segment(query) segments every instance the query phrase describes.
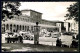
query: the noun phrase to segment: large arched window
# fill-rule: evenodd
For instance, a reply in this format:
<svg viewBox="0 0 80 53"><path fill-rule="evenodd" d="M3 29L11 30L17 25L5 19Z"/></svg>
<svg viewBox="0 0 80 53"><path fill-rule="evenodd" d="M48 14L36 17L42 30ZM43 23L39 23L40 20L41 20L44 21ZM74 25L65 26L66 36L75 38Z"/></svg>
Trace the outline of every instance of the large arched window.
<svg viewBox="0 0 80 53"><path fill-rule="evenodd" d="M2 24L2 30L1 30L3 34L5 31L5 24Z"/></svg>
<svg viewBox="0 0 80 53"><path fill-rule="evenodd" d="M6 30L9 30L9 25L7 23L6 28Z"/></svg>
<svg viewBox="0 0 80 53"><path fill-rule="evenodd" d="M12 24L10 24L10 30L12 33Z"/></svg>
<svg viewBox="0 0 80 53"><path fill-rule="evenodd" d="M23 29L24 31L24 27L23 25Z"/></svg>
<svg viewBox="0 0 80 53"><path fill-rule="evenodd" d="M18 29L18 24L17 26L17 31Z"/></svg>
<svg viewBox="0 0 80 53"><path fill-rule="evenodd" d="M29 31L29 26L27 26L27 31Z"/></svg>
<svg viewBox="0 0 80 53"><path fill-rule="evenodd" d="M16 29L16 25L14 23L14 25L13 28L14 26L13 32L17 31L14 29Z"/></svg>
<svg viewBox="0 0 80 53"><path fill-rule="evenodd" d="M20 25L18 25L18 30L20 30Z"/></svg>
<svg viewBox="0 0 80 53"><path fill-rule="evenodd" d="M25 27L25 32L26 30L26 25Z"/></svg>
<svg viewBox="0 0 80 53"><path fill-rule="evenodd" d="M33 31L33 26L31 26L31 30Z"/></svg>
<svg viewBox="0 0 80 53"><path fill-rule="evenodd" d="M21 29L21 24L20 26L20 31Z"/></svg>
<svg viewBox="0 0 80 53"><path fill-rule="evenodd" d="M14 28L16 28L16 25L14 25Z"/></svg>
<svg viewBox="0 0 80 53"><path fill-rule="evenodd" d="M26 26L26 30L29 31L29 26Z"/></svg>

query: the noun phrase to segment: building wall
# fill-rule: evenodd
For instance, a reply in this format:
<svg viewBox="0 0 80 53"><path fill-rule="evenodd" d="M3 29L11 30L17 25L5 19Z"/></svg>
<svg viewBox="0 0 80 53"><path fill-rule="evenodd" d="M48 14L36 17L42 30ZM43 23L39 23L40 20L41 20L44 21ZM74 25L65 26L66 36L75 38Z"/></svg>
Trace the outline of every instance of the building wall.
<svg viewBox="0 0 80 53"><path fill-rule="evenodd" d="M2 23L4 26L4 28L3 28L5 31L8 30L12 32L18 32L23 30L26 31L30 31L28 30L34 31L34 26L37 24L35 24L37 20L39 23L39 24L43 24L39 26L44 29L44 28L48 30L49 31L51 31L55 29L55 28L59 28L56 26L56 23L49 21L40 19L42 18L42 14L38 12L32 11L33 10L30 11L26 12L28 11L24 11L23 10L22 15L18 16L14 15L14 16L15 17L10 20L6 21ZM23 14L24 14L24 15L23 16ZM44 25L44 26L43 27L43 25ZM61 30L61 29L60 28L60 30Z"/></svg>
<svg viewBox="0 0 80 53"><path fill-rule="evenodd" d="M26 16L24 15L30 16L30 11L20 11L22 12L22 15Z"/></svg>
<svg viewBox="0 0 80 53"><path fill-rule="evenodd" d="M78 23L79 22L73 21L74 22L70 23L70 27L71 25L70 29L73 33L74 32L78 33L78 28L79 30Z"/></svg>
<svg viewBox="0 0 80 53"><path fill-rule="evenodd" d="M59 32L61 32L61 23L56 23L56 26L60 27L59 28Z"/></svg>
<svg viewBox="0 0 80 53"><path fill-rule="evenodd" d="M40 23L42 16L42 14L34 11L30 11L30 15L31 19L32 20L36 22L39 22Z"/></svg>
<svg viewBox="0 0 80 53"><path fill-rule="evenodd" d="M41 20L41 24L51 25L52 26L56 26L56 23L51 21L43 20Z"/></svg>
<svg viewBox="0 0 80 53"><path fill-rule="evenodd" d="M27 16L25 15L30 16L28 17L32 20L30 21L35 23L36 22L37 22L38 21L39 23L42 17L42 13L37 12L32 10L22 10L21 13L22 11L22 15ZM35 21L35 22L34 22L34 21Z"/></svg>
<svg viewBox="0 0 80 53"><path fill-rule="evenodd" d="M69 24L68 22L64 22L64 27L66 28L66 32L70 31Z"/></svg>

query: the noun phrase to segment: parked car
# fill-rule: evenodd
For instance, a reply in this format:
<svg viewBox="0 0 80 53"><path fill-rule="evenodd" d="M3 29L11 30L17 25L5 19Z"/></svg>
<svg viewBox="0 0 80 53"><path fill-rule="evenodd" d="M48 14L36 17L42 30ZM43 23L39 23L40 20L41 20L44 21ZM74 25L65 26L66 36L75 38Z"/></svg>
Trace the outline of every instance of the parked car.
<svg viewBox="0 0 80 53"><path fill-rule="evenodd" d="M46 37L51 37L51 34L52 33L48 32L43 35Z"/></svg>
<svg viewBox="0 0 80 53"><path fill-rule="evenodd" d="M34 35L35 34L31 33L30 38L30 40L33 40L34 39Z"/></svg>
<svg viewBox="0 0 80 53"><path fill-rule="evenodd" d="M24 38L22 39L29 40L33 40L34 38L34 34L30 33L29 31L25 32L26 31L20 31L19 34Z"/></svg>
<svg viewBox="0 0 80 53"><path fill-rule="evenodd" d="M64 32L66 33L62 33L60 37L58 38L61 39L62 45L63 47L65 45L71 47L72 42L74 33L68 32Z"/></svg>
<svg viewBox="0 0 80 53"><path fill-rule="evenodd" d="M50 35L52 35L52 38L57 38L61 36L62 35L58 32L54 32Z"/></svg>
<svg viewBox="0 0 80 53"><path fill-rule="evenodd" d="M18 37L19 35L19 33L14 33L13 35L14 37Z"/></svg>
<svg viewBox="0 0 80 53"><path fill-rule="evenodd" d="M9 43L13 42L18 41L18 37L15 36L15 33L10 32L6 32L5 35L6 36L5 39L7 43Z"/></svg>
<svg viewBox="0 0 80 53"><path fill-rule="evenodd" d="M5 33L6 39L8 36L11 37L15 34L10 32L8 33L9 32Z"/></svg>
<svg viewBox="0 0 80 53"><path fill-rule="evenodd" d="M5 33L6 38L8 35L11 39L12 38L14 37L14 38L20 35L17 33L13 33L9 32L11 33Z"/></svg>

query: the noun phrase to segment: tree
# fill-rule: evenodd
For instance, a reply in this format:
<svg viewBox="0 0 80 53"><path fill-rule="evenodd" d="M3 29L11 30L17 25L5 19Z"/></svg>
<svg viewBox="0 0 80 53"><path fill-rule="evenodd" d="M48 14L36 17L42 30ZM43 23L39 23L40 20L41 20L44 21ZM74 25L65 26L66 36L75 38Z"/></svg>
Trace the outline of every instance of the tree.
<svg viewBox="0 0 80 53"><path fill-rule="evenodd" d="M20 5L20 3L19 2L15 2L7 1L8 2L4 1L6 2L2 2L2 19L0 20L3 20L5 16L6 17L10 19L14 17L13 15L18 15L18 17L21 13L20 9L19 11L18 9Z"/></svg>
<svg viewBox="0 0 80 53"><path fill-rule="evenodd" d="M79 17L79 2L77 2L72 5L69 5L71 6L67 8L68 10L67 9L68 12L65 17L67 17L66 20L74 19L76 21L80 20L78 19Z"/></svg>

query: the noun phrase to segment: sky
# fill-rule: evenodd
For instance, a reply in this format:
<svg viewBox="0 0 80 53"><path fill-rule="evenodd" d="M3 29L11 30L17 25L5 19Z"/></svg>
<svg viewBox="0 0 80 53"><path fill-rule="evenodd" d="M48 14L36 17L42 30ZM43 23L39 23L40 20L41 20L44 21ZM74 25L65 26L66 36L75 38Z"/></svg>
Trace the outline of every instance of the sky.
<svg viewBox="0 0 80 53"><path fill-rule="evenodd" d="M72 4L76 2L21 2L20 1L21 5L19 8L20 10L29 9L34 10L38 12L42 13L42 19L53 21L59 20L60 21L64 21L65 17L64 17L68 11L67 12L67 7L68 7Z"/></svg>

